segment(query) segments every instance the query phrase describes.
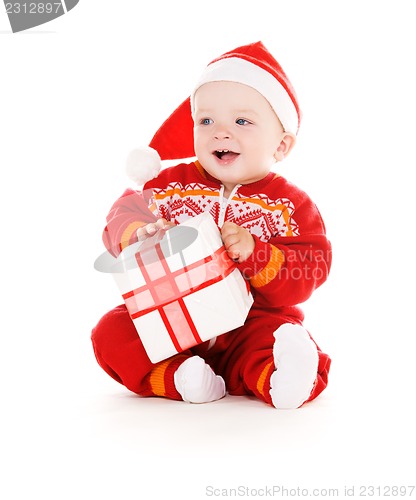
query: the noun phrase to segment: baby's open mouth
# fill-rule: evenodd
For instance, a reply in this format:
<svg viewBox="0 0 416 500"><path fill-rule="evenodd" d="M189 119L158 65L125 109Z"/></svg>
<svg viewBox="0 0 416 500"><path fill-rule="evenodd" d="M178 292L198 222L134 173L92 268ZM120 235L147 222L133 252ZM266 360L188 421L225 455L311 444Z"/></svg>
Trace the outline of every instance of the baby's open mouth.
<svg viewBox="0 0 416 500"><path fill-rule="evenodd" d="M216 150L212 153L219 159L222 160L227 161L231 160L235 158L240 154L226 149L219 149L221 150Z"/></svg>

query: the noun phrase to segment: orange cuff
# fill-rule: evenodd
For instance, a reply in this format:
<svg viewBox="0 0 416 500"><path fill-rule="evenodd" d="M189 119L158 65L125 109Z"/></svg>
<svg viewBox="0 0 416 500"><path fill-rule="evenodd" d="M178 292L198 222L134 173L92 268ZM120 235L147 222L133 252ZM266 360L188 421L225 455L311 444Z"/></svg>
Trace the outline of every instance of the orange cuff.
<svg viewBox="0 0 416 500"><path fill-rule="evenodd" d="M284 263L285 258L283 252L275 246L271 245L271 253L270 260L262 270L256 274L249 280L252 286L256 288L259 288L269 283L275 279L281 268Z"/></svg>
<svg viewBox="0 0 416 500"><path fill-rule="evenodd" d="M179 354L172 357L155 365L150 374L150 387L154 395L159 396L169 397L173 399L182 399L174 385L174 373L182 362L186 360L188 356Z"/></svg>
<svg viewBox="0 0 416 500"><path fill-rule="evenodd" d="M122 233L120 246L122 250L128 246L130 245L132 237L140 227L141 227L147 224L146 223L139 221L135 221L131 223L130 223Z"/></svg>

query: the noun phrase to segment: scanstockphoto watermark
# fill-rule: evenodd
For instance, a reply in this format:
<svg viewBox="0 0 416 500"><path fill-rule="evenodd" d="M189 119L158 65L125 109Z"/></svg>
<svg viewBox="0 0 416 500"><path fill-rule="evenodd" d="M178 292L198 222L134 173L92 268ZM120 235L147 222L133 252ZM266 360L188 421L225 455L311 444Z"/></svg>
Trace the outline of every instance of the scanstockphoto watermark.
<svg viewBox="0 0 416 500"><path fill-rule="evenodd" d="M344 491L337 488L313 488L291 487L286 487L282 485L267 485L260 487L251 487L244 485L228 488L224 488L216 487L212 485L208 485L205 489L205 495L208 497L275 497L297 498L304 497L331 498L335 498L340 496Z"/></svg>
<svg viewBox="0 0 416 500"><path fill-rule="evenodd" d="M13 33L20 32L49 22L65 14L76 6L80 0L39 1L30 1L18 0L8 1L4 0L5 10L7 14Z"/></svg>
<svg viewBox="0 0 416 500"><path fill-rule="evenodd" d="M231 488L222 488L211 485L205 486L205 497L264 497L287 498L301 498L306 497L327 498L370 497L376 498L407 497L416 497L416 489L415 485L378 485L370 484L368 485L345 485L335 488L318 488L292 487L281 485L266 485L262 487L252 487L241 485Z"/></svg>

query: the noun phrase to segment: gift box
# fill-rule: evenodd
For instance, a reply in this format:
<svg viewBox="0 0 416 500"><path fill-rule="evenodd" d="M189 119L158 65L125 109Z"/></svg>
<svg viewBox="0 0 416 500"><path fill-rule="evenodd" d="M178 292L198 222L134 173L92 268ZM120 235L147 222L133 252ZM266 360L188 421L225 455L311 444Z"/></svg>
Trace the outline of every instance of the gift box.
<svg viewBox="0 0 416 500"><path fill-rule="evenodd" d="M103 257L95 268L111 272L118 286L130 315L150 360L155 363L243 325L253 301L248 284L227 254L222 242L219 230L209 213L204 213L166 231L159 231L155 236L128 247L112 262L109 254Z"/></svg>

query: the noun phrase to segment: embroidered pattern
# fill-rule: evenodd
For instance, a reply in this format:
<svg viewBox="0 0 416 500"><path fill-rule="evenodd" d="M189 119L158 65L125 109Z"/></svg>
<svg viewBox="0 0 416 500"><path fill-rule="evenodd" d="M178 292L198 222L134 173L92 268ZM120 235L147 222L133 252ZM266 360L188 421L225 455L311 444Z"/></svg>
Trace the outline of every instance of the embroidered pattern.
<svg viewBox="0 0 416 500"><path fill-rule="evenodd" d="M226 206L225 220L233 222L249 230L251 234L256 235L261 241L266 242L272 237L279 236L299 236L299 228L292 216L295 209L294 204L288 198L271 199L263 193L253 194L248 199L237 192ZM220 213L220 194L217 189L196 183L186 185L176 182L168 185L166 189L154 189L154 198L159 216L178 223L182 223L189 218L208 211L218 225Z"/></svg>

